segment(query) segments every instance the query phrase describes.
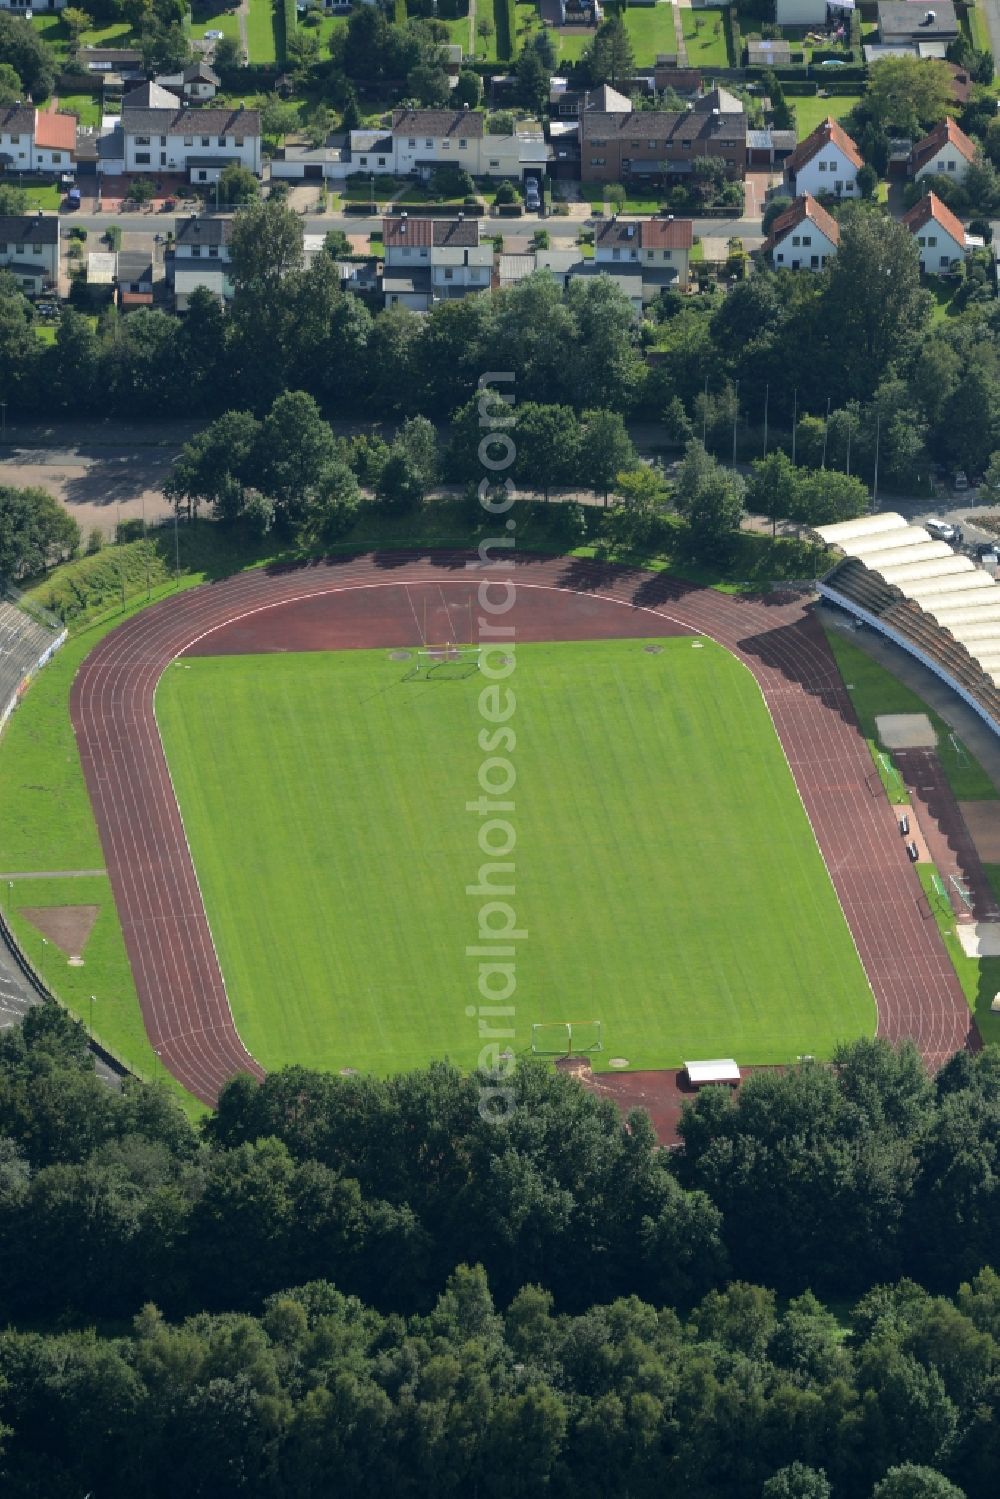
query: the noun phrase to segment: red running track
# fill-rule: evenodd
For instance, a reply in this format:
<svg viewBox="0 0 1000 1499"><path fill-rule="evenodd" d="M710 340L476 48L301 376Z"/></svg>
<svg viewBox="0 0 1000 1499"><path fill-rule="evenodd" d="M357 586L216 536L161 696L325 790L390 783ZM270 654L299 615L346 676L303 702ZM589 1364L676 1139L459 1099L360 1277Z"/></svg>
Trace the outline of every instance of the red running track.
<svg viewBox="0 0 1000 1499"><path fill-rule="evenodd" d="M272 571L254 571L182 594L138 614L107 636L85 660L72 687L72 717L148 1034L168 1069L197 1097L212 1104L226 1080L240 1070L262 1077L262 1070L244 1048L234 1023L155 720L154 691L165 666L184 651L402 646L466 639L470 600L484 575L467 555L395 553ZM662 576L577 560L526 557L491 568L488 577L515 581L518 601L509 615L518 639L627 638L694 630L720 642L748 666L761 687L876 997L879 1033L894 1041L912 1037L932 1069L958 1049L979 1043L968 1007L922 894L825 639L803 600L789 593L748 600L692 587ZM325 605L297 603L323 596Z"/></svg>

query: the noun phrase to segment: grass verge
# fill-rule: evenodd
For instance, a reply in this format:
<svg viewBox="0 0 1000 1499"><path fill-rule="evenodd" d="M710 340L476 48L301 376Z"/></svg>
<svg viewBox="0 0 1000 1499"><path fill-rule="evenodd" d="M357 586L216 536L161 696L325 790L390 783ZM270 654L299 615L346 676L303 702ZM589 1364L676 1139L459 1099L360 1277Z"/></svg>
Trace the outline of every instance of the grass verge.
<svg viewBox="0 0 1000 1499"><path fill-rule="evenodd" d="M929 907L933 914L984 1043L989 1044L1000 1043L1000 1013L993 1013L990 1008L993 998L1000 990L1000 957L971 958L966 955L955 933L955 921L950 905L939 896L933 886L934 865L924 863L916 867ZM1000 865L986 865L985 869L994 890L1000 895Z"/></svg>

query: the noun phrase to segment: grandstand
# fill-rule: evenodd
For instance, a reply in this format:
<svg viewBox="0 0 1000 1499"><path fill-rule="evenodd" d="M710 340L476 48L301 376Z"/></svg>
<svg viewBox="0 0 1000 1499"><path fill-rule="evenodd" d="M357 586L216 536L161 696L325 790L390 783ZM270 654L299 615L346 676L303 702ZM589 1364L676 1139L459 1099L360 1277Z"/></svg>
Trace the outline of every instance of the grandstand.
<svg viewBox="0 0 1000 1499"><path fill-rule="evenodd" d="M0 597L0 729L16 706L21 694L33 675L62 643L67 634L58 621L33 608L30 613L11 598Z"/></svg>
<svg viewBox="0 0 1000 1499"><path fill-rule="evenodd" d="M846 555L819 584L819 593L901 646L955 690L994 732L1000 733L1000 586L992 576L896 513L890 512L817 528L820 538Z"/></svg>

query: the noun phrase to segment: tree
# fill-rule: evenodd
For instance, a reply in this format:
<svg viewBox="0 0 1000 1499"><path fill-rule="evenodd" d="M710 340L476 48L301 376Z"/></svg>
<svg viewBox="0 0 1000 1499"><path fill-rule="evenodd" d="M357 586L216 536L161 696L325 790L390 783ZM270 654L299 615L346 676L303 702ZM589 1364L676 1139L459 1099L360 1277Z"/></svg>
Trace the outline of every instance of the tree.
<svg viewBox="0 0 1000 1499"><path fill-rule="evenodd" d="M217 519L233 520L243 511L243 490L256 481L260 467L258 456L261 428L253 414L245 411L229 411L210 424L184 445L164 486L164 493L178 506L185 500L193 514L201 503L210 503Z"/></svg>
<svg viewBox="0 0 1000 1499"><path fill-rule="evenodd" d="M5 11L0 11L0 61L10 66L20 79L25 90L36 104L42 102L52 93L56 72L56 63L54 51L43 40L31 22L21 17L15 17Z"/></svg>
<svg viewBox="0 0 1000 1499"><path fill-rule="evenodd" d="M953 86L948 65L940 59L924 59L908 56L880 58L870 66L866 103L880 123L899 131L917 133L943 120L952 107Z"/></svg>
<svg viewBox="0 0 1000 1499"><path fill-rule="evenodd" d="M11 105L24 98L24 87L20 78L15 69L5 62L0 62L0 107Z"/></svg>
<svg viewBox="0 0 1000 1499"><path fill-rule="evenodd" d="M4 485L0 489L0 578L12 581L43 572L55 562L76 553L80 544L80 530L78 524L48 492L40 488L19 489Z"/></svg>
<svg viewBox="0 0 1000 1499"><path fill-rule="evenodd" d="M405 420L393 444L393 449L404 454L418 477L425 493L437 480L439 473L439 459L437 434L431 422L424 415Z"/></svg>
<svg viewBox="0 0 1000 1499"><path fill-rule="evenodd" d="M404 449L394 444L379 474L376 484L376 496L386 510L401 513L408 513L419 509L425 497L425 489L420 472Z"/></svg>
<svg viewBox="0 0 1000 1499"><path fill-rule="evenodd" d="M908 354L930 319L930 298L920 287L919 254L914 238L902 224L881 215L860 212L842 225L840 245L832 266L821 315L831 349L840 364L842 385L858 398L870 395L890 364Z"/></svg>
<svg viewBox="0 0 1000 1499"><path fill-rule="evenodd" d="M151 202L155 194L155 185L149 178L139 176L132 179L129 186L128 196L131 201L141 205Z"/></svg>
<svg viewBox="0 0 1000 1499"><path fill-rule="evenodd" d="M581 482L601 493L607 506L609 492L618 474L632 467L636 461L635 451L620 413L602 410L584 412L579 437L579 462Z"/></svg>
<svg viewBox="0 0 1000 1499"><path fill-rule="evenodd" d="M537 49L529 43L523 48L516 65L517 94L518 100L524 107L540 114L547 106L550 88L550 74Z"/></svg>
<svg viewBox="0 0 1000 1499"><path fill-rule="evenodd" d="M258 201L244 207L234 216L230 246L233 282L238 291L245 289L269 294L285 276L303 264L303 234L301 221L297 215L280 203Z"/></svg>
<svg viewBox="0 0 1000 1499"><path fill-rule="evenodd" d="M775 221L792 206L792 201L789 197L779 194L769 201L762 215L762 232L767 235Z"/></svg>
<svg viewBox="0 0 1000 1499"><path fill-rule="evenodd" d="M319 37L299 25L288 38L286 45L286 55L290 68L297 79L303 80L318 63L320 59L320 44Z"/></svg>
<svg viewBox="0 0 1000 1499"><path fill-rule="evenodd" d="M348 78L369 82L382 76L389 39L389 25L383 12L379 6L353 7L343 34L343 66Z"/></svg>
<svg viewBox="0 0 1000 1499"><path fill-rule="evenodd" d="M790 518L813 527L857 518L868 510L869 498L866 485L856 477L828 469L799 470Z"/></svg>
<svg viewBox="0 0 1000 1499"><path fill-rule="evenodd" d="M872 165L866 162L858 169L857 178L858 190L864 200L870 200L874 198L878 183L878 173Z"/></svg>
<svg viewBox="0 0 1000 1499"><path fill-rule="evenodd" d="M765 1483L761 1492L762 1499L830 1499L832 1491L824 1471L809 1467L797 1461L779 1471Z"/></svg>
<svg viewBox="0 0 1000 1499"><path fill-rule="evenodd" d="M935 1469L907 1463L890 1469L872 1491L872 1499L965 1499L964 1492Z"/></svg>
<svg viewBox="0 0 1000 1499"><path fill-rule="evenodd" d="M433 108L441 108L449 103L451 96L451 84L449 76L443 65L437 57L420 59L407 76L407 92L415 98L423 106Z"/></svg>
<svg viewBox="0 0 1000 1499"><path fill-rule="evenodd" d="M691 538L698 556L715 557L725 553L739 527L743 512L744 484L740 476L724 468L707 454L699 441L692 441L688 446L679 470L675 487L675 502L679 511L687 518Z"/></svg>
<svg viewBox="0 0 1000 1499"><path fill-rule="evenodd" d="M542 492L547 503L553 486L570 484L578 470L579 432L576 415L570 407L527 402L517 410L515 433L517 448L516 470L520 487Z"/></svg>
<svg viewBox="0 0 1000 1499"><path fill-rule="evenodd" d="M143 33L141 45L144 69L149 73L168 73L181 71L188 65L191 55L190 41L181 21L174 21L166 25L154 21Z"/></svg>
<svg viewBox="0 0 1000 1499"><path fill-rule="evenodd" d="M9 183L0 183L0 215L7 216L18 216L27 213L28 197L24 190Z"/></svg>
<svg viewBox="0 0 1000 1499"><path fill-rule="evenodd" d="M241 45L237 37L229 36L223 36L215 45L212 63L214 69L220 73L226 73L239 68L242 62L242 52Z"/></svg>
<svg viewBox="0 0 1000 1499"><path fill-rule="evenodd" d="M74 6L67 6L62 13L62 21L69 35L71 56L75 57L78 50L81 35L93 25L91 16L84 9Z"/></svg>
<svg viewBox="0 0 1000 1499"><path fill-rule="evenodd" d="M294 521L300 517L307 504L307 497L318 485L324 472L335 462L337 455L336 443L329 425L323 420L313 396L301 391L289 391L277 398L261 427L259 446L261 458L261 487L275 502L279 510Z"/></svg>
<svg viewBox="0 0 1000 1499"><path fill-rule="evenodd" d="M339 229L328 230L324 240L323 251L335 259L343 259L352 253L350 241L346 233Z"/></svg>
<svg viewBox="0 0 1000 1499"><path fill-rule="evenodd" d="M343 462L333 461L322 473L312 492L304 525L305 532L308 539L324 543L332 542L347 532L355 522L361 501L361 495L357 480L352 470Z"/></svg>
<svg viewBox="0 0 1000 1499"><path fill-rule="evenodd" d="M456 83L451 95L453 102L456 107L466 106L470 108L477 108L482 99L482 82L478 74L470 69L462 69L459 73Z"/></svg>
<svg viewBox="0 0 1000 1499"><path fill-rule="evenodd" d="M298 128L299 120L296 106L285 101L275 94L267 95L261 114L261 126L263 134L270 139L279 141Z"/></svg>
<svg viewBox="0 0 1000 1499"><path fill-rule="evenodd" d="M994 451L991 455L979 489L980 502L993 506L1000 506L1000 451Z"/></svg>
<svg viewBox="0 0 1000 1499"><path fill-rule="evenodd" d="M219 179L219 201L228 205L243 205L258 199L260 189L257 177L248 169L235 162L231 162L221 171Z"/></svg>
<svg viewBox="0 0 1000 1499"><path fill-rule="evenodd" d="M589 70L593 84L609 83L616 84L631 78L635 75L635 61L630 39L621 16L615 15L602 22L597 29L589 55Z"/></svg>
<svg viewBox="0 0 1000 1499"><path fill-rule="evenodd" d="M787 455L782 450L776 450L766 460L755 460L751 466L751 476L747 484L746 503L748 511L765 516L772 521L772 530L776 529L776 520L793 518L799 506L799 490L803 471L793 465Z"/></svg>

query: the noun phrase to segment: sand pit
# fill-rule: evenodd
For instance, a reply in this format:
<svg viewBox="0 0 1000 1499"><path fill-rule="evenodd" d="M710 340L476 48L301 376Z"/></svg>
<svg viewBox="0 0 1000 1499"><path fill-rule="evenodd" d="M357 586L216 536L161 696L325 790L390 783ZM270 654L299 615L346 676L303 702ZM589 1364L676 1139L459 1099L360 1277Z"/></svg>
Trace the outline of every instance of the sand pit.
<svg viewBox="0 0 1000 1499"><path fill-rule="evenodd" d="M876 717L876 726L881 743L887 749L936 748L937 736L927 714L912 714L885 714Z"/></svg>
<svg viewBox="0 0 1000 1499"><path fill-rule="evenodd" d="M1000 863L1000 800L959 802L959 808L981 859L985 863Z"/></svg>
<svg viewBox="0 0 1000 1499"><path fill-rule="evenodd" d="M18 908L21 915L33 925L68 957L79 957L83 952L100 910L99 905L75 905L43 908Z"/></svg>

